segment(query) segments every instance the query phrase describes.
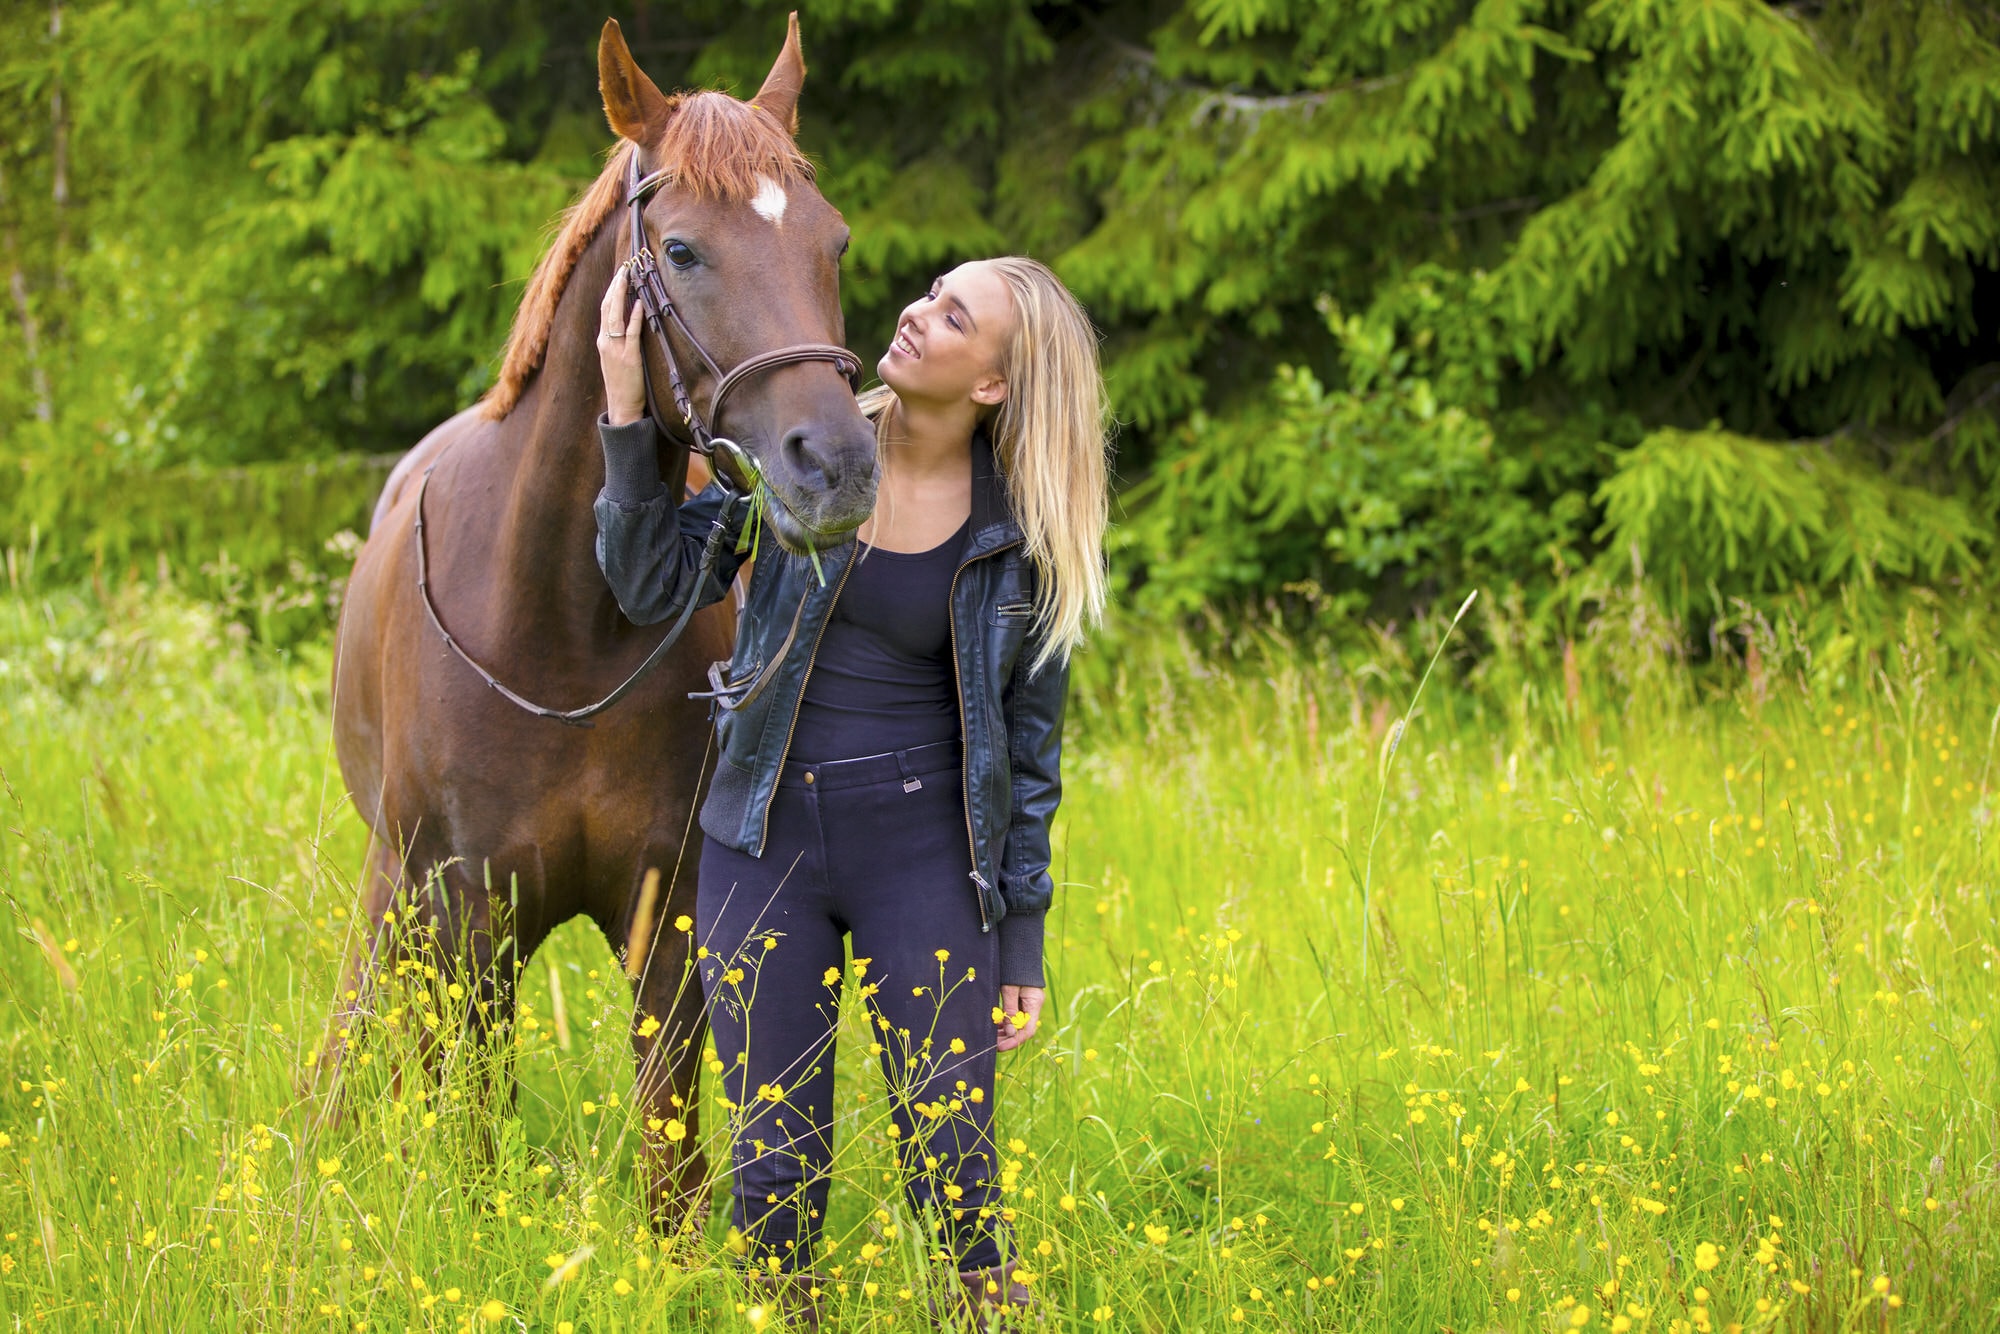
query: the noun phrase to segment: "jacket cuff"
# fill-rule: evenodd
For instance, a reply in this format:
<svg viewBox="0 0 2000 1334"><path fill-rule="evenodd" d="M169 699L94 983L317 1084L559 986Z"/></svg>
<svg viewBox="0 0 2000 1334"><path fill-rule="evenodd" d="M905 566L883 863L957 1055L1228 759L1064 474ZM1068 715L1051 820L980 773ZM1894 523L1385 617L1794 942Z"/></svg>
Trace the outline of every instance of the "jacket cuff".
<svg viewBox="0 0 2000 1334"><path fill-rule="evenodd" d="M650 416L643 414L633 422L620 426L611 426L603 413L596 421L606 468L604 494L613 501L624 504L641 504L657 498L665 489L659 472L657 430Z"/></svg>
<svg viewBox="0 0 2000 1334"><path fill-rule="evenodd" d="M1042 964L1045 930L1045 913L1026 913L1010 912L998 922L999 985L1046 987Z"/></svg>

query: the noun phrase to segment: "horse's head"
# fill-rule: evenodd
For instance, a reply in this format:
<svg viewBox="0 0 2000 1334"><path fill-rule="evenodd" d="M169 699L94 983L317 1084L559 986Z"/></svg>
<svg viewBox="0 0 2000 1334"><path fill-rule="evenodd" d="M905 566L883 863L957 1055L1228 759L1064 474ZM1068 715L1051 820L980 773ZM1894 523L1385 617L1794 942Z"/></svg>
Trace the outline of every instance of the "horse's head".
<svg viewBox="0 0 2000 1334"><path fill-rule="evenodd" d="M795 14L782 50L754 101L746 103L719 91L665 96L635 62L615 20L605 23L599 49L600 85L609 124L639 156L640 174L670 173L644 210L646 229L669 297L700 347L669 325L674 355L698 413L709 413L720 375L765 352L806 343L842 344L844 323L838 296L838 266L849 236L843 218L815 189L810 168L793 138L804 73ZM875 436L839 367L824 360L797 362L754 373L732 388L708 429L737 441L754 460L769 491L768 520L783 546L797 553L831 546L872 511L876 487ZM670 380L664 352L649 335L646 350L650 379L663 390ZM618 227L621 254L630 250L629 220Z"/></svg>

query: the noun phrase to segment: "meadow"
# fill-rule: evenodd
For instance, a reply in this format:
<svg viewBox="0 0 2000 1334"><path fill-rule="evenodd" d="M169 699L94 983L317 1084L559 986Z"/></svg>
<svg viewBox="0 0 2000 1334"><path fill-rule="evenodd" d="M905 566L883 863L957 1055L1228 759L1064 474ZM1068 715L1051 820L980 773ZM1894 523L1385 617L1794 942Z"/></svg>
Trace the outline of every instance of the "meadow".
<svg viewBox="0 0 2000 1334"><path fill-rule="evenodd" d="M1007 1202L1053 1330L1976 1330L2000 1327L1995 871L1990 783L1999 693L1984 661L1950 654L1919 616L1879 655L1750 623L1732 662L1691 665L1640 600L1568 649L1529 650L1501 611L1477 603L1412 711L1409 702L1445 623L1420 622L1345 665L1264 637L1223 665L1171 639L1127 644L1088 666L1072 703L1043 1036L1003 1061L997 1097ZM157 586L90 594L17 588L0 598L0 882L9 915L0 968L0 1317L11 1329L734 1330L769 1326L730 1278L724 1200L693 1245L651 1235L631 1167L630 997L616 958L590 927L571 923L527 967L519 1020L491 1049L458 1043L438 1083L389 1076L448 1006L450 970L424 978L366 1026L346 1117L327 1123L296 1092L331 1012L363 842L329 749L326 647L267 648L220 611ZM929 1270L893 1180L881 1089L851 987L842 1050L838 1174L826 1236L838 1330L922 1330ZM478 1097L479 1068L505 1056L519 1082L511 1107Z"/></svg>

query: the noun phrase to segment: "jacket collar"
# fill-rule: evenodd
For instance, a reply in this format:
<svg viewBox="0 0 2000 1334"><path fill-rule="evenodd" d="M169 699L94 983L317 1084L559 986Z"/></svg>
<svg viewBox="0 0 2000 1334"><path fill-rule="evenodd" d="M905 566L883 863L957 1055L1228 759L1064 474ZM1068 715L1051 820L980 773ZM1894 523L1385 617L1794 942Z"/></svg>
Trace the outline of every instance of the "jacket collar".
<svg viewBox="0 0 2000 1334"><path fill-rule="evenodd" d="M979 555L1024 537L1013 513L1005 476L1000 467L986 428L982 425L976 429L971 444L972 481L969 536L967 555Z"/></svg>

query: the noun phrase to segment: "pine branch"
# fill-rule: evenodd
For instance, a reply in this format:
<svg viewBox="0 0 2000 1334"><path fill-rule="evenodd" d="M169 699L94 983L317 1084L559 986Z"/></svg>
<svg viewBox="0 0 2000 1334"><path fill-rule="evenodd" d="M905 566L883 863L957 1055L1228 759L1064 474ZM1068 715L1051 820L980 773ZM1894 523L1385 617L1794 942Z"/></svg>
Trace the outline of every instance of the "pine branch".
<svg viewBox="0 0 2000 1334"><path fill-rule="evenodd" d="M1132 64L1151 69L1157 67L1157 56L1152 50L1110 31L1097 15L1083 11L1079 16L1086 27L1116 54Z"/></svg>
<svg viewBox="0 0 2000 1334"><path fill-rule="evenodd" d="M1996 379L1962 408L1942 423L1926 437L1926 444L1937 444L1956 432L1968 417L1982 409L2000 395L2000 376Z"/></svg>
<svg viewBox="0 0 2000 1334"><path fill-rule="evenodd" d="M1543 202L1539 196L1530 195L1492 201L1483 204L1449 212L1429 210L1422 214L1426 219L1444 225L1451 225L1483 218L1517 212L1531 211L1540 207Z"/></svg>
<svg viewBox="0 0 2000 1334"><path fill-rule="evenodd" d="M1403 73L1356 80L1314 91L1272 95L1252 95L1219 90L1206 90L1176 80L1181 89L1204 93L1190 117L1191 124L1200 124L1218 111L1226 111L1234 118L1258 119L1269 113L1296 110L1316 111L1330 100L1351 94L1364 95L1396 86L1407 81L1409 74Z"/></svg>
<svg viewBox="0 0 2000 1334"><path fill-rule="evenodd" d="M1185 79L1168 79L1157 76L1158 58L1155 52L1109 31L1095 15L1082 15L1084 24L1117 55L1133 66L1143 69L1151 83L1175 92L1197 94L1200 98L1189 118L1190 124L1199 125L1219 111L1226 111L1233 118L1259 118L1272 112L1298 110L1315 111L1331 100L1352 93L1365 95L1407 82L1410 72L1352 80L1324 89L1278 94L1253 94L1214 88Z"/></svg>

